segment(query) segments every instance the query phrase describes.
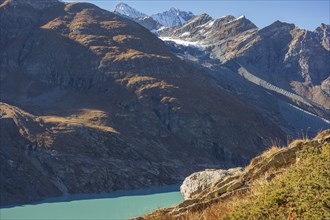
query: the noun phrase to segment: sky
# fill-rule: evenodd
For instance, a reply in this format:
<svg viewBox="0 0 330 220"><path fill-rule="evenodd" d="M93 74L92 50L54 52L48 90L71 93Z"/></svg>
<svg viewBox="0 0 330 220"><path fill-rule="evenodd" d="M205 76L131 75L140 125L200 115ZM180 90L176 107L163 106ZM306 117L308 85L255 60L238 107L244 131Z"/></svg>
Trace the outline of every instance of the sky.
<svg viewBox="0 0 330 220"><path fill-rule="evenodd" d="M204 13L208 14L214 18L218 18L227 15L232 15L238 17L244 15L260 28L267 26L277 20L289 23L293 23L297 26L304 29L313 30L321 24L321 23L330 24L330 0L278 0L274 1L268 0L256 0L252 1L248 0L214 0L210 1L206 0L195 0L191 1L185 0L131 0L127 1L107 0L64 0L67 2L89 2L109 11L114 11L115 7L118 3L123 2L140 11L148 15L150 15L168 10L169 8L174 7L178 8L182 10L190 11L197 15Z"/></svg>

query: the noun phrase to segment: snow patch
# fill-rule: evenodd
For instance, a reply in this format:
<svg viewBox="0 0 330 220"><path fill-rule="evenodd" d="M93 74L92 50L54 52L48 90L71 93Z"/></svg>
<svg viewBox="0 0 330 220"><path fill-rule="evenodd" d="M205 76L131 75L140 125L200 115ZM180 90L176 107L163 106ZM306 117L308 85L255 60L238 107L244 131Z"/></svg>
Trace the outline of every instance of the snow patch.
<svg viewBox="0 0 330 220"><path fill-rule="evenodd" d="M161 31L167 28L166 26L162 26L156 31Z"/></svg>
<svg viewBox="0 0 330 220"><path fill-rule="evenodd" d="M196 28L202 28L206 27L209 28L214 24L215 20L211 20L201 25L196 26Z"/></svg>
<svg viewBox="0 0 330 220"><path fill-rule="evenodd" d="M245 18L245 17L246 16L242 15L237 18L235 19L238 20Z"/></svg>
<svg viewBox="0 0 330 220"><path fill-rule="evenodd" d="M115 12L116 12L123 15L133 18L146 17L147 15L135 9L124 3L120 3L116 5L116 7Z"/></svg>
<svg viewBox="0 0 330 220"><path fill-rule="evenodd" d="M179 36L181 37L190 36L191 33L189 32L184 32L184 33Z"/></svg>
<svg viewBox="0 0 330 220"><path fill-rule="evenodd" d="M189 46L201 48L205 46L203 45L199 42L198 41L194 42L178 39L167 37L158 37L163 41L171 41L177 44L185 46Z"/></svg>
<svg viewBox="0 0 330 220"><path fill-rule="evenodd" d="M197 32L201 34L205 33L205 29L202 29Z"/></svg>
<svg viewBox="0 0 330 220"><path fill-rule="evenodd" d="M210 27L212 27L215 21L216 20L212 20L205 26L209 28Z"/></svg>

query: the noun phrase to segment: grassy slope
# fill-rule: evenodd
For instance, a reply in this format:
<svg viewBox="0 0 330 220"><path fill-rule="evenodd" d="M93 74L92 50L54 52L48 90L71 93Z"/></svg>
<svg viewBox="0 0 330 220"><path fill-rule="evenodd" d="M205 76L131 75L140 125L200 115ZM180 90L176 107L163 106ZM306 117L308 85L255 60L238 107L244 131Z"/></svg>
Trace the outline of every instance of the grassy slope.
<svg viewBox="0 0 330 220"><path fill-rule="evenodd" d="M146 219L221 219L253 220L258 219L262 220L265 219L283 220L304 219L309 220L330 219L330 137L330 129L318 135L314 140L297 140L291 143L288 148L279 148L273 147L253 160L246 170L251 169L256 160L264 160L269 162L273 157L271 156L283 151L289 151L299 145L302 146L299 150L295 152L296 162L287 167L275 167L261 177L254 180L247 191L243 191L235 193L227 199L214 203L207 207L196 211L188 211L175 216L169 215L161 210L152 213L144 217Z"/></svg>
<svg viewBox="0 0 330 220"><path fill-rule="evenodd" d="M323 143L322 145L305 148L298 153L299 162L286 170L267 184L261 184L253 187L250 194L243 200L233 205L230 212L226 215L225 219L288 219L289 215L293 219L330 219L330 158L330 147L328 143Z"/></svg>

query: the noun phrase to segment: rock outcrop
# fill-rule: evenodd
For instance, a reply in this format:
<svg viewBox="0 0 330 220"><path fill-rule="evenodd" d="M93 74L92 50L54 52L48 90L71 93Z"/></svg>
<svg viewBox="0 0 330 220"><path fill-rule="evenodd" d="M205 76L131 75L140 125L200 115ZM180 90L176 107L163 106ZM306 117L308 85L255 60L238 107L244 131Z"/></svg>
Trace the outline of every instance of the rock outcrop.
<svg viewBox="0 0 330 220"><path fill-rule="evenodd" d="M215 169L207 169L207 170L194 173L186 178L185 179L182 184L180 188L180 190L186 200L196 198L202 191L215 186L215 184L219 182L221 180L235 175L239 175L241 173L242 169L243 168L232 168L227 170Z"/></svg>

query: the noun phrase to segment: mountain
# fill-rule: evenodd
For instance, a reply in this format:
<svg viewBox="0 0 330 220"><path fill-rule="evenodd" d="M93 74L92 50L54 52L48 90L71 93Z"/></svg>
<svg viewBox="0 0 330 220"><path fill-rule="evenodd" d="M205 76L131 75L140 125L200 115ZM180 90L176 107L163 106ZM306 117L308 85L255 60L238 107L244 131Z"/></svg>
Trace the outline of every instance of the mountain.
<svg viewBox="0 0 330 220"><path fill-rule="evenodd" d="M169 10L164 12L151 15L152 18L164 26L170 27L171 26L175 26L183 24L187 21L191 19L194 15L192 12L188 12L182 11L177 8L173 8L173 7Z"/></svg>
<svg viewBox="0 0 330 220"><path fill-rule="evenodd" d="M147 17L147 15L135 9L124 3L120 3L118 4L117 4L114 12L134 19L136 18Z"/></svg>
<svg viewBox="0 0 330 220"><path fill-rule="evenodd" d="M26 1L21 0L19 3L19 4L32 7L39 10L42 9L58 4L60 2L57 0L48 0L42 1L28 0L24 0ZM9 2L14 5L16 5L18 4L14 1L16 0L1 0L0 2L1 6L3 4L7 4Z"/></svg>
<svg viewBox="0 0 330 220"><path fill-rule="evenodd" d="M97 193L178 183L186 176L207 167L220 168L245 165L251 157L255 156L274 140L285 140L286 134L270 119L264 116L254 107L220 87L214 79L200 70L176 57L160 39L137 23L88 3L70 3L56 2L47 5L37 0L6 0L0 5L1 21L0 55L1 103L1 152L1 204L26 203L48 197L68 194Z"/></svg>
<svg viewBox="0 0 330 220"><path fill-rule="evenodd" d="M176 26L184 23L193 17L195 15L191 12L188 12L182 11L176 8L170 8L170 10L160 13L159 13L149 16L135 9L124 3L119 3L116 7L114 12L121 15L125 16L131 19L145 27L150 30L156 31L158 29L163 26L168 27L172 26Z"/></svg>
<svg viewBox="0 0 330 220"><path fill-rule="evenodd" d="M316 28L315 32L318 38L320 38L317 40L322 41L323 46L326 50L330 51L330 25L327 25L322 23L319 27Z"/></svg>
<svg viewBox="0 0 330 220"><path fill-rule="evenodd" d="M159 22L155 21L152 17L148 16L146 17L142 17L135 19L135 21L152 32L156 32L156 30L160 29L162 26Z"/></svg>
<svg viewBox="0 0 330 220"><path fill-rule="evenodd" d="M146 219L195 219L196 215L200 219L246 219L250 220L257 219L294 219L298 218L315 219L328 219L330 216L328 209L329 202L330 184L328 180L330 173L328 166L330 162L330 129L319 133L314 139L308 139L296 140L292 142L286 147L279 148L278 146L274 146L251 160L250 164L243 169L239 168L227 170L207 170L193 174L185 179L181 187L181 192L187 196L184 202L174 207L165 209L161 209L137 219L141 220ZM318 166L315 166L315 161L318 161ZM316 194L320 195L318 197L312 196Z"/></svg>
<svg viewBox="0 0 330 220"><path fill-rule="evenodd" d="M124 3L119 3L118 5L117 3L114 13L123 16L134 21L138 23L149 30L154 32L158 29L162 27L162 25L151 17L135 9Z"/></svg>
<svg viewBox="0 0 330 220"><path fill-rule="evenodd" d="M326 129L330 127L329 88L330 66L326 63L330 54L326 47L327 37L326 25L323 25L314 32L300 29L294 25L277 21L265 28L259 29L249 20L245 16L237 17L228 15L215 20L205 13L193 18L184 24L174 27L165 28L158 31L159 36L177 56L201 69L217 80L218 84L229 92L240 97L256 107L268 117L273 119L278 125L290 135L295 136L307 128L312 134L316 134L320 128Z"/></svg>
<svg viewBox="0 0 330 220"><path fill-rule="evenodd" d="M158 33L161 38L167 37L173 39L179 39L191 42L195 42L202 45L212 45L219 42L226 40L226 38L238 35L243 33L249 30L250 31L256 30L257 28L254 24L243 16L236 18L230 15L222 17L218 19L214 19L207 14L201 14L203 15L196 16L182 25L175 27L171 27L162 29Z"/></svg>

